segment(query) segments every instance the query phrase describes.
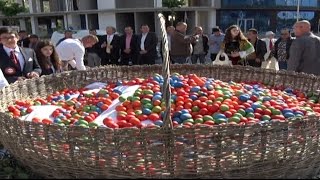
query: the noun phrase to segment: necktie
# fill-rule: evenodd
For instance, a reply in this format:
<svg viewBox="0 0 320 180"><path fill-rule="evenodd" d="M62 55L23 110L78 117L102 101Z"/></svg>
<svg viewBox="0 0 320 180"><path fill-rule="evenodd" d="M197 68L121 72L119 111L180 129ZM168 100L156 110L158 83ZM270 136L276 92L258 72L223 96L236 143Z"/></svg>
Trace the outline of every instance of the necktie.
<svg viewBox="0 0 320 180"><path fill-rule="evenodd" d="M15 65L17 69L18 67L18 70L21 70L20 64L16 55L15 54L14 50L13 49L10 53L10 58Z"/></svg>
<svg viewBox="0 0 320 180"><path fill-rule="evenodd" d="M270 39L269 45L269 49L272 50L273 46L272 40Z"/></svg>

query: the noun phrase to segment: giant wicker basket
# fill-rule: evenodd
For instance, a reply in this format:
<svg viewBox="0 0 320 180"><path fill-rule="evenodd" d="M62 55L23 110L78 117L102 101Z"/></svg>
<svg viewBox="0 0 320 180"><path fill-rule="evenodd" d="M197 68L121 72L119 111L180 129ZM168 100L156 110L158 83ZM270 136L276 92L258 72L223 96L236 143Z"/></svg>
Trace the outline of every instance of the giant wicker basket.
<svg viewBox="0 0 320 180"><path fill-rule="evenodd" d="M54 125L45 125L22 121L11 117L4 110L17 99L23 100L46 96L58 90L69 88L80 88L93 82L124 80L139 77L148 77L156 73L168 73L168 62L163 65L122 67L110 66L96 68L85 71L73 71L12 84L0 92L1 111L0 116L0 140L20 162L29 167L36 173L48 178L266 178L305 178L314 176L319 172L320 158L319 148L320 122L318 117L310 116L290 122L276 122L272 123L240 126L229 125L223 126L201 126L190 128L172 128L168 110L164 120L166 122L165 128L150 128L140 129L136 128L114 129L105 128L61 127ZM229 67L206 65L172 65L169 71L184 74L194 73L198 75L222 80L239 82L246 81L255 81L274 85L281 85L307 91L315 91L320 89L319 77L309 75L283 71L279 72L239 66ZM169 86L162 91L167 94L165 102L170 102Z"/></svg>

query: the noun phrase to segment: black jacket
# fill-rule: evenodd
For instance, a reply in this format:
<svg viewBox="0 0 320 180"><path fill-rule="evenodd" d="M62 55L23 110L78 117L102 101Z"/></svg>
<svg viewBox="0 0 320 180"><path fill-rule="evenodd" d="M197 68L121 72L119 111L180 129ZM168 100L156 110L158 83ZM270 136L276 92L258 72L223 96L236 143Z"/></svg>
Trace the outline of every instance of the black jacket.
<svg viewBox="0 0 320 180"><path fill-rule="evenodd" d="M255 53L256 53L256 57L261 60L264 60L264 56L267 52L267 49L266 44L263 40L259 39L258 38L254 45Z"/></svg>
<svg viewBox="0 0 320 180"><path fill-rule="evenodd" d="M2 46L1 48L0 46L0 59L1 59L0 63L0 67L5 77L9 83L13 83L20 77L24 76L24 77L29 73L33 71L37 72L40 76L41 72L41 69L38 63L35 52L32 49L28 48L21 48L20 46L20 52L22 53L24 60L24 66L21 71L21 69L17 69L16 67Z"/></svg>
<svg viewBox="0 0 320 180"><path fill-rule="evenodd" d="M144 44L145 50L148 52L144 55L147 56L157 56L157 47L156 49L158 42L158 40L157 35L153 32L148 32L148 33L145 40ZM143 34L138 35L137 41L138 47L138 54L141 50L141 45L140 47L141 43L142 35Z"/></svg>
<svg viewBox="0 0 320 180"><path fill-rule="evenodd" d="M209 39L208 36L204 35L202 35L203 41L203 47L205 54L207 54L209 49L209 47L208 43ZM192 43L193 49L195 45L195 42ZM192 53L193 55L193 52Z"/></svg>
<svg viewBox="0 0 320 180"><path fill-rule="evenodd" d="M110 56L111 57L108 57L114 61L118 60L120 57L120 36L116 34L114 34L113 38L110 44L111 46L112 44L112 48L110 52ZM107 35L103 35L101 38L100 46L101 50L101 59L106 59L108 56L106 52L106 47L102 48L101 47L101 43L102 45L105 41L107 44Z"/></svg>
<svg viewBox="0 0 320 180"><path fill-rule="evenodd" d="M130 52L129 56L132 55L138 54L138 48L137 37L138 39L137 35L133 34L131 40L130 44L131 54ZM121 55L123 56L127 56L129 55L124 52L123 52L126 48L126 35L124 35L126 34L122 35L120 41L120 45Z"/></svg>
<svg viewBox="0 0 320 180"><path fill-rule="evenodd" d="M288 58L289 60L290 48L292 43L294 39L295 38L291 37L287 40L286 47L287 60ZM274 51L273 54L276 59L278 59L278 53L277 55L278 51L278 47L280 42L281 42L281 38L279 38L275 43Z"/></svg>

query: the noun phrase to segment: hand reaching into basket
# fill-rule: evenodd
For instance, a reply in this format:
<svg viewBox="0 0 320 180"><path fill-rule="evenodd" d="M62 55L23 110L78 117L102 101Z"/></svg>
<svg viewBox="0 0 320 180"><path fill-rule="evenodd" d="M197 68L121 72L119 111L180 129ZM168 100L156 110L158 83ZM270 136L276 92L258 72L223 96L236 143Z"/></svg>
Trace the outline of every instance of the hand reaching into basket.
<svg viewBox="0 0 320 180"><path fill-rule="evenodd" d="M36 72L33 71L29 73L25 76L30 79L32 78L36 78L39 77L39 74Z"/></svg>

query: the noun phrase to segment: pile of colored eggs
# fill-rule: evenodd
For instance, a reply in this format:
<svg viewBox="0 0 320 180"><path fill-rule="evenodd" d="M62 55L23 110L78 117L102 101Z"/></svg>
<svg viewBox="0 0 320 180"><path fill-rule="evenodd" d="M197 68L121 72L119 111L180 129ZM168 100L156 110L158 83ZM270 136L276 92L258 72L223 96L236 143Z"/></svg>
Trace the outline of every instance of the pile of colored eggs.
<svg viewBox="0 0 320 180"><path fill-rule="evenodd" d="M320 104L318 103L319 95L311 92L305 93L293 89L280 87L272 88L257 82L246 83L224 82L210 78L200 77L194 74L185 75L173 74L170 79L171 89L172 94L171 101L171 115L174 126L190 127L195 125L204 124L210 126L231 124L238 125L261 123L267 123L273 121L288 121L309 115L319 115L320 111ZM139 127L137 128L160 126L164 126L163 117L166 107L161 90L164 81L162 75L156 74L146 79L136 78L129 81L119 81L115 83L109 83L104 88L89 93L85 93L87 89L67 89L51 94L45 99L38 98L31 101L16 101L14 105L8 107L8 112L14 117L20 118L31 113L35 106L50 105L60 106L47 118L41 119L36 117L32 117L32 121L37 123L52 124L54 123L63 126L72 126L95 127L100 126L114 128ZM95 120L104 112L108 110L115 100L121 101L115 108L116 117L105 117L100 124ZM140 85L137 89L128 96L124 96L117 87L133 86L134 85Z"/></svg>

